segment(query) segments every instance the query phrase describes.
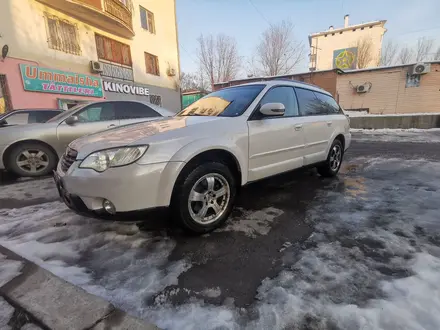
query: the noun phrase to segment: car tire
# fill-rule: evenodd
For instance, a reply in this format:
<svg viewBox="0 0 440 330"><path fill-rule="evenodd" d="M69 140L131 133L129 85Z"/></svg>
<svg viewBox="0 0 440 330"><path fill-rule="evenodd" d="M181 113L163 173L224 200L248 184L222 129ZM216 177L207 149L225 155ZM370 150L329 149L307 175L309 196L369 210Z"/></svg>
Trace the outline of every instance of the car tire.
<svg viewBox="0 0 440 330"><path fill-rule="evenodd" d="M41 143L30 142L28 143L22 143L14 147L8 156L7 162L9 170L21 177L36 177L48 175L56 168L58 159L56 154L47 146Z"/></svg>
<svg viewBox="0 0 440 330"><path fill-rule="evenodd" d="M343 158L344 153L344 149L342 143L338 138L332 144L329 151L326 161L321 165L317 167L318 172L321 176L326 177L333 177L337 175L341 166Z"/></svg>
<svg viewBox="0 0 440 330"><path fill-rule="evenodd" d="M181 175L181 179L177 181L171 204L172 214L175 221L186 231L193 234L202 234L207 233L219 227L226 221L232 210L237 191L235 178L227 166L219 162L207 162L194 167Z"/></svg>

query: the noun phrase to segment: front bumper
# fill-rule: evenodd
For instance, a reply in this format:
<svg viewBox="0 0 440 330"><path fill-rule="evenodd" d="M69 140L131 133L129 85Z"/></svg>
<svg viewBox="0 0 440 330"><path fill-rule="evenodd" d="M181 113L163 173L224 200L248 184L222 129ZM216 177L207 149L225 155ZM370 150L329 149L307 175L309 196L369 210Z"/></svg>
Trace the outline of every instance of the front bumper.
<svg viewBox="0 0 440 330"><path fill-rule="evenodd" d="M59 163L57 170L54 174L56 184L62 198L66 205L79 213L87 213L91 211L102 211L104 199L110 201L114 206L117 213L138 211L147 209L165 207L169 206L175 181L183 166L184 162L170 162L145 165L133 164L116 168L111 168L101 173L88 169L79 168L80 161L76 161L65 174L62 170Z"/></svg>

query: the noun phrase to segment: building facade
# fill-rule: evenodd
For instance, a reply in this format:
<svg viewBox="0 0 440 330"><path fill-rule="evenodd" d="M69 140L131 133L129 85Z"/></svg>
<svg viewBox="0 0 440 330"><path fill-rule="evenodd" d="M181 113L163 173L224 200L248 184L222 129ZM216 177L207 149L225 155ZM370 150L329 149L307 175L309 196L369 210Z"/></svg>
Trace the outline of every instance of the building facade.
<svg viewBox="0 0 440 330"><path fill-rule="evenodd" d="M355 111L361 111L373 114L394 114L417 113L440 113L440 92L439 88L440 84L440 62L425 63L429 69L427 73L421 74L414 74L413 65L406 65L371 69L348 71L343 74L338 76L337 85L337 91L340 105L346 110ZM365 86L360 93L358 86Z"/></svg>
<svg viewBox="0 0 440 330"><path fill-rule="evenodd" d="M335 29L332 25L328 30L309 35L310 57L309 67L311 71L338 68L344 70L362 68L377 67L379 64L383 37L386 31L385 26L386 20L365 23L354 25L349 25L349 15L344 16L344 27Z"/></svg>
<svg viewBox="0 0 440 330"><path fill-rule="evenodd" d="M0 111L3 103L3 110L26 108L68 108L82 102L107 99L112 100L136 99L154 103L175 111L180 109L181 102L177 79L180 71L176 19L175 0L2 0L0 4L0 11L2 15L0 22L0 47L2 51L0 62Z"/></svg>

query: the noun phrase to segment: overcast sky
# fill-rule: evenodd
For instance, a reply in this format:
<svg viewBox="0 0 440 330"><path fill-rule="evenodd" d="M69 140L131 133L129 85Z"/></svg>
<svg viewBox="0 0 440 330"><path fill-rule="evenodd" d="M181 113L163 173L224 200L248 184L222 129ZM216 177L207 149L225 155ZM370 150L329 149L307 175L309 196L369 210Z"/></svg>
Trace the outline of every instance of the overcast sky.
<svg viewBox="0 0 440 330"><path fill-rule="evenodd" d="M181 70L185 72L193 72L197 70L197 37L201 34L214 34L223 33L235 37L237 41L240 55L246 60L253 52L262 32L272 23L276 23L288 18L295 24L295 32L296 38L308 46L308 37L310 33L326 30L331 24L336 28L343 26L343 19L345 14L350 14L350 25L377 20L387 20L385 40L392 39L401 44L413 45L420 36L436 39L436 49L440 44L440 0L301 0L176 0L181 63ZM297 71L308 71L308 60L306 56ZM307 46L307 54L310 52Z"/></svg>

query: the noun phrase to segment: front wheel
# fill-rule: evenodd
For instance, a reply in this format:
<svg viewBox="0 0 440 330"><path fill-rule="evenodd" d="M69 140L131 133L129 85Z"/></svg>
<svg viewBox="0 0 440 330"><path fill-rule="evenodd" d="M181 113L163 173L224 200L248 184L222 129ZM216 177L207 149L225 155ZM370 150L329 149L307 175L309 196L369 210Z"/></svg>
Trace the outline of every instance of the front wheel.
<svg viewBox="0 0 440 330"><path fill-rule="evenodd" d="M201 164L191 170L185 178L179 182L173 195L172 206L173 214L175 218L184 229L192 233L201 234L209 232L217 228L223 224L231 213L236 194L236 180L227 166L221 163L215 162L211 162Z"/></svg>
<svg viewBox="0 0 440 330"><path fill-rule="evenodd" d="M338 138L333 143L329 151L328 156L324 164L323 164L317 168L320 175L324 177L333 177L337 175L341 166L344 152L342 143Z"/></svg>
<svg viewBox="0 0 440 330"><path fill-rule="evenodd" d="M30 142L20 144L15 147L14 148L9 155L8 160L8 169L17 175L23 177L35 177L48 175L57 166L57 156L50 148L43 144L39 143Z"/></svg>

